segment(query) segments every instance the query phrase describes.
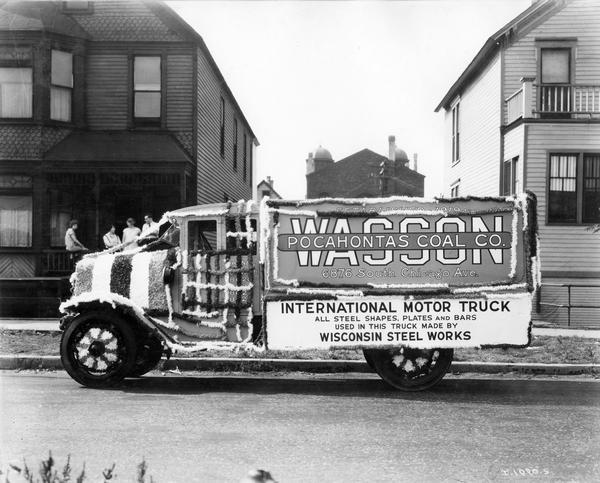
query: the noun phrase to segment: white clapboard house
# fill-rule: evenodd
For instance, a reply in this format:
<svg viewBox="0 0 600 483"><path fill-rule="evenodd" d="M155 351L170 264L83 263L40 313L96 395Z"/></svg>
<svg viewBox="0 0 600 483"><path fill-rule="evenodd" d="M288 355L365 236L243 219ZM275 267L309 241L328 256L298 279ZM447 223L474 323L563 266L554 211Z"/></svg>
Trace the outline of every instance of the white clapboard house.
<svg viewBox="0 0 600 483"><path fill-rule="evenodd" d="M541 0L533 2L529 8L490 37L436 107L445 115L445 188L448 195L507 195L529 189L537 195L539 226L541 240L543 285L534 316L538 320L578 327L600 326L600 309L590 306L600 306L600 234L589 229L600 220L600 0Z"/></svg>

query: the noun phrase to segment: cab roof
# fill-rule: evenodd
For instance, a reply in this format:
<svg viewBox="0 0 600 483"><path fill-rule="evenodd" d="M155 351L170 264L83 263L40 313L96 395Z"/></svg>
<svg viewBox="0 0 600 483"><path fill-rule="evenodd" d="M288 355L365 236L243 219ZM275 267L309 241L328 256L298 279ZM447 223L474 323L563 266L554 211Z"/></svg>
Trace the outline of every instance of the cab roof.
<svg viewBox="0 0 600 483"><path fill-rule="evenodd" d="M164 217L171 218L200 217L209 217L229 215L236 216L242 215L243 216L248 213L248 207L250 210L251 214L258 214L258 207L257 203L251 200L247 201L241 200L238 202L218 203L198 205L183 208L165 213Z"/></svg>

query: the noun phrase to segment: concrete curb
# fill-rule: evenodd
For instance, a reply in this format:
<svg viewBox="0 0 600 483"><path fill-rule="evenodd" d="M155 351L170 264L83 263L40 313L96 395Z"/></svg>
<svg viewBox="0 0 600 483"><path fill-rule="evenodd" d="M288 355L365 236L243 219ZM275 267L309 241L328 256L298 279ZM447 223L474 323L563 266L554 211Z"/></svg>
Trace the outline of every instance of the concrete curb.
<svg viewBox="0 0 600 483"><path fill-rule="evenodd" d="M233 358L173 358L169 360L161 360L160 369L164 370L225 372L229 371L244 372L270 372L274 371L293 372L326 373L354 372L363 373L373 372L365 361L355 360L315 360L281 359ZM600 364L555 364L521 363L469 362L453 362L450 372L455 374L468 373L498 374L511 373L538 375L600 375ZM59 356L13 355L0 355L0 370L62 370L62 365Z"/></svg>

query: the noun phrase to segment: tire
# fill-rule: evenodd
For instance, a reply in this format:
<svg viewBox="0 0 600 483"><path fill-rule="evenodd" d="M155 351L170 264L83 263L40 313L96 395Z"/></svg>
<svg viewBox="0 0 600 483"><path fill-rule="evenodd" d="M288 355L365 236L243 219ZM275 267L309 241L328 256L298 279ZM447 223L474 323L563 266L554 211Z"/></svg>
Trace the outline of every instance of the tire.
<svg viewBox="0 0 600 483"><path fill-rule="evenodd" d="M372 354L371 354L373 350L365 349L363 349L363 355L369 367L374 371L376 371L374 362Z"/></svg>
<svg viewBox="0 0 600 483"><path fill-rule="evenodd" d="M161 340L155 337L151 337L142 345L138 346L137 351L137 356L136 361L132 370L128 375L132 377L139 377L154 369L159 363L162 357L163 351Z"/></svg>
<svg viewBox="0 0 600 483"><path fill-rule="evenodd" d="M61 341L61 360L64 368L73 379L84 386L95 388L109 387L119 382L133 370L136 359L136 338L131 324L114 312L93 310L77 316L70 324L63 334Z"/></svg>
<svg viewBox="0 0 600 483"><path fill-rule="evenodd" d="M390 350L364 350L372 360L375 370L386 383L395 388L404 391L420 391L428 389L440 382L449 369L453 358L453 349L416 349L404 347Z"/></svg>

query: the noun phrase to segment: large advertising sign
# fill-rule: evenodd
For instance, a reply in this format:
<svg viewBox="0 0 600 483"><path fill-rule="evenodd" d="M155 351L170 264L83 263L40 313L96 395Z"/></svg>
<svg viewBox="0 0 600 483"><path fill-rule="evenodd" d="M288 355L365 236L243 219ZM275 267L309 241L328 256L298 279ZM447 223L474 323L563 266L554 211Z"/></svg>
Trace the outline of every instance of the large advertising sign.
<svg viewBox="0 0 600 483"><path fill-rule="evenodd" d="M447 203L399 200L337 205L333 202L312 203L308 201L300 207L280 206L274 210L277 218L271 238L271 280L273 284L382 287L419 285L446 286L483 286L493 284L526 283L528 230L526 225L527 213L524 204L500 199Z"/></svg>
<svg viewBox="0 0 600 483"><path fill-rule="evenodd" d="M402 346L423 348L470 347L487 344L502 345L526 345L528 341L528 331L531 309L531 296L527 294L512 294L499 297L491 296L485 299L457 298L413 299L401 297L366 297L355 300L280 300L267 303L267 321L275 321L268 326L268 343L270 349L288 350L293 348L316 349L386 346Z"/></svg>
<svg viewBox="0 0 600 483"><path fill-rule="evenodd" d="M534 195L508 198L476 198L428 200L401 197L370 200L333 199L267 202L262 221L263 238L262 255L265 262L267 338L269 347L274 349L295 348L375 347L404 345L424 348L493 345L523 345L527 343L533 291L540 281Z"/></svg>

